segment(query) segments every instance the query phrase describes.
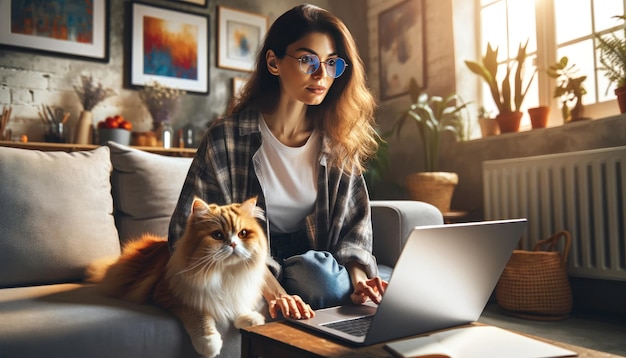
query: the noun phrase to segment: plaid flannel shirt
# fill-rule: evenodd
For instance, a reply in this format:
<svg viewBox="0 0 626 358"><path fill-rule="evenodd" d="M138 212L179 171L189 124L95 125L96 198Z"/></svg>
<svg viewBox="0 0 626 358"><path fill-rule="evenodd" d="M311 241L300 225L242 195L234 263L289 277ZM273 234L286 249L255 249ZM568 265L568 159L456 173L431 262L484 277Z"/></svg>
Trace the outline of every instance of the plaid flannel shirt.
<svg viewBox="0 0 626 358"><path fill-rule="evenodd" d="M203 140L191 165L170 223L169 234L170 249L182 234L190 211L192 201L195 195L207 202L223 205L245 201L251 197L257 196L257 206L266 211L265 194L261 187L258 177L263 174L255 155L260 147L262 139L259 128L260 112L255 109L250 109L213 122ZM370 206L368 194L364 179L361 175L348 175L339 168L326 166L326 155L329 151L327 138L324 138L320 158L317 185L318 193L314 212L306 217L307 235L313 249L330 252L340 264L355 261L363 265L369 278L378 274L375 258L371 255L372 247L372 231ZM270 223L266 223L265 229L270 241L268 229Z"/></svg>

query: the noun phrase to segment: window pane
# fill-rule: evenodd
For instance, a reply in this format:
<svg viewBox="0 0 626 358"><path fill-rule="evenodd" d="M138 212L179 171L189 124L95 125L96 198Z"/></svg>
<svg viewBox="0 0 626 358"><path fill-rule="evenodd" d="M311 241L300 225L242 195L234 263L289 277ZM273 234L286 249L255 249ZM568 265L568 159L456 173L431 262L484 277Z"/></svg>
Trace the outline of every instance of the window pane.
<svg viewBox="0 0 626 358"><path fill-rule="evenodd" d="M591 12L590 0L554 0L555 7L556 21L556 32L557 44L561 44L569 41L575 39L588 35L592 33L591 20L591 16L584 16Z"/></svg>
<svg viewBox="0 0 626 358"><path fill-rule="evenodd" d="M595 31L599 32L621 24L621 20L615 19L612 16L621 15L624 13L623 0L594 0L594 11Z"/></svg>
<svg viewBox="0 0 626 358"><path fill-rule="evenodd" d="M578 77L586 75L587 79L583 82L583 86L586 90L587 94L583 96L583 104L591 104L596 102L596 91L594 83L594 57L593 40L586 40L575 44L559 48L557 54L559 59L563 56L568 56L568 67L575 64L575 68L579 70L572 77Z"/></svg>
<svg viewBox="0 0 626 358"><path fill-rule="evenodd" d="M616 97L614 91L616 87L616 83L610 83L606 76L605 72L600 69L597 70L598 94L598 102L604 102L610 100L614 100ZM600 51L596 49L597 65L599 68L602 67L599 56L600 55ZM623 36L623 31L619 30L619 31L614 32L614 35L620 38L624 37ZM606 34L605 36L613 36L610 34Z"/></svg>
<svg viewBox="0 0 626 358"><path fill-rule="evenodd" d="M509 24L509 34L510 38L509 47L509 57L514 58L517 54L518 48L520 43L523 44L528 40L527 53L531 53L536 52L536 26L534 5L534 1L522 0L509 0L508 4Z"/></svg>
<svg viewBox="0 0 626 358"><path fill-rule="evenodd" d="M506 30L507 26L506 17L506 9L504 0L494 4L493 4L482 9L481 14L481 41L481 57L485 52L487 47L487 43L491 43L492 47L499 47L498 60L500 62L506 60L507 48L507 37Z"/></svg>

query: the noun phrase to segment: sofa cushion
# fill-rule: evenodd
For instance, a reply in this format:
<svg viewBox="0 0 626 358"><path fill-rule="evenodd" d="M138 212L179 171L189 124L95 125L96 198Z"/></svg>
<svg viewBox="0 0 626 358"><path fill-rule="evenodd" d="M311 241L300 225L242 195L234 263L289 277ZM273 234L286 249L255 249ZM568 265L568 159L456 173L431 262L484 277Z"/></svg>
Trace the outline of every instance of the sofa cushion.
<svg viewBox="0 0 626 358"><path fill-rule="evenodd" d="M181 322L173 315L153 305L140 305L103 295L93 285L81 284L58 284L4 289L0 290L0 313L2 320L0 327L0 355L4 358L54 358L88 357L93 358L147 357L154 358L177 357L201 357L195 351Z"/></svg>
<svg viewBox="0 0 626 358"><path fill-rule="evenodd" d="M170 219L177 202L189 168L193 158L170 157L139 150L113 142L108 142L111 152L111 159L113 166L112 181L116 223L120 234L121 243L147 232L163 236L167 236Z"/></svg>
<svg viewBox="0 0 626 358"><path fill-rule="evenodd" d="M84 267L91 261L103 257L119 255L120 249L118 234L114 223L110 179L111 165L108 148L102 147L94 150L70 153L60 152L45 152L5 147L0 147L0 287L75 281L82 279Z"/></svg>

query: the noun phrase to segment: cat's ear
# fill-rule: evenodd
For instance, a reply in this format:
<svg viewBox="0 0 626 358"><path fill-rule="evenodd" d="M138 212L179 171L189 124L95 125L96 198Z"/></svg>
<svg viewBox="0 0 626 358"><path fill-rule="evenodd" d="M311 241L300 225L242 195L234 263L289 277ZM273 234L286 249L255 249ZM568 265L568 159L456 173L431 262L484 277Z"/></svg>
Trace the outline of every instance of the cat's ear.
<svg viewBox="0 0 626 358"><path fill-rule="evenodd" d="M209 212L210 208L208 204L201 199L197 197L194 197L192 205L191 212L192 215L205 214Z"/></svg>
<svg viewBox="0 0 626 358"><path fill-rule="evenodd" d="M253 216L255 208L256 208L257 197L255 196L241 203L240 207L240 211L248 215Z"/></svg>
<svg viewBox="0 0 626 358"><path fill-rule="evenodd" d="M255 196L247 200L242 203L241 204L239 208L241 212L246 214L252 217L258 218L262 220L265 220L265 216L263 210L260 208L256 206L257 200L257 196Z"/></svg>

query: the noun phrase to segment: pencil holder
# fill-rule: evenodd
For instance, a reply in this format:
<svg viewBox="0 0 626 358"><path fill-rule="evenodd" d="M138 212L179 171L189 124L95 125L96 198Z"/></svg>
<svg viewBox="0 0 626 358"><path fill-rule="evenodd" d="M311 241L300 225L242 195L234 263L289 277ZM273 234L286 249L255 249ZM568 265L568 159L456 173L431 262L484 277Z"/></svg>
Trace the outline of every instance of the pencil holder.
<svg viewBox="0 0 626 358"><path fill-rule="evenodd" d="M63 123L53 122L48 124L47 124L45 133L44 138L45 142L58 143L67 143L65 129Z"/></svg>

